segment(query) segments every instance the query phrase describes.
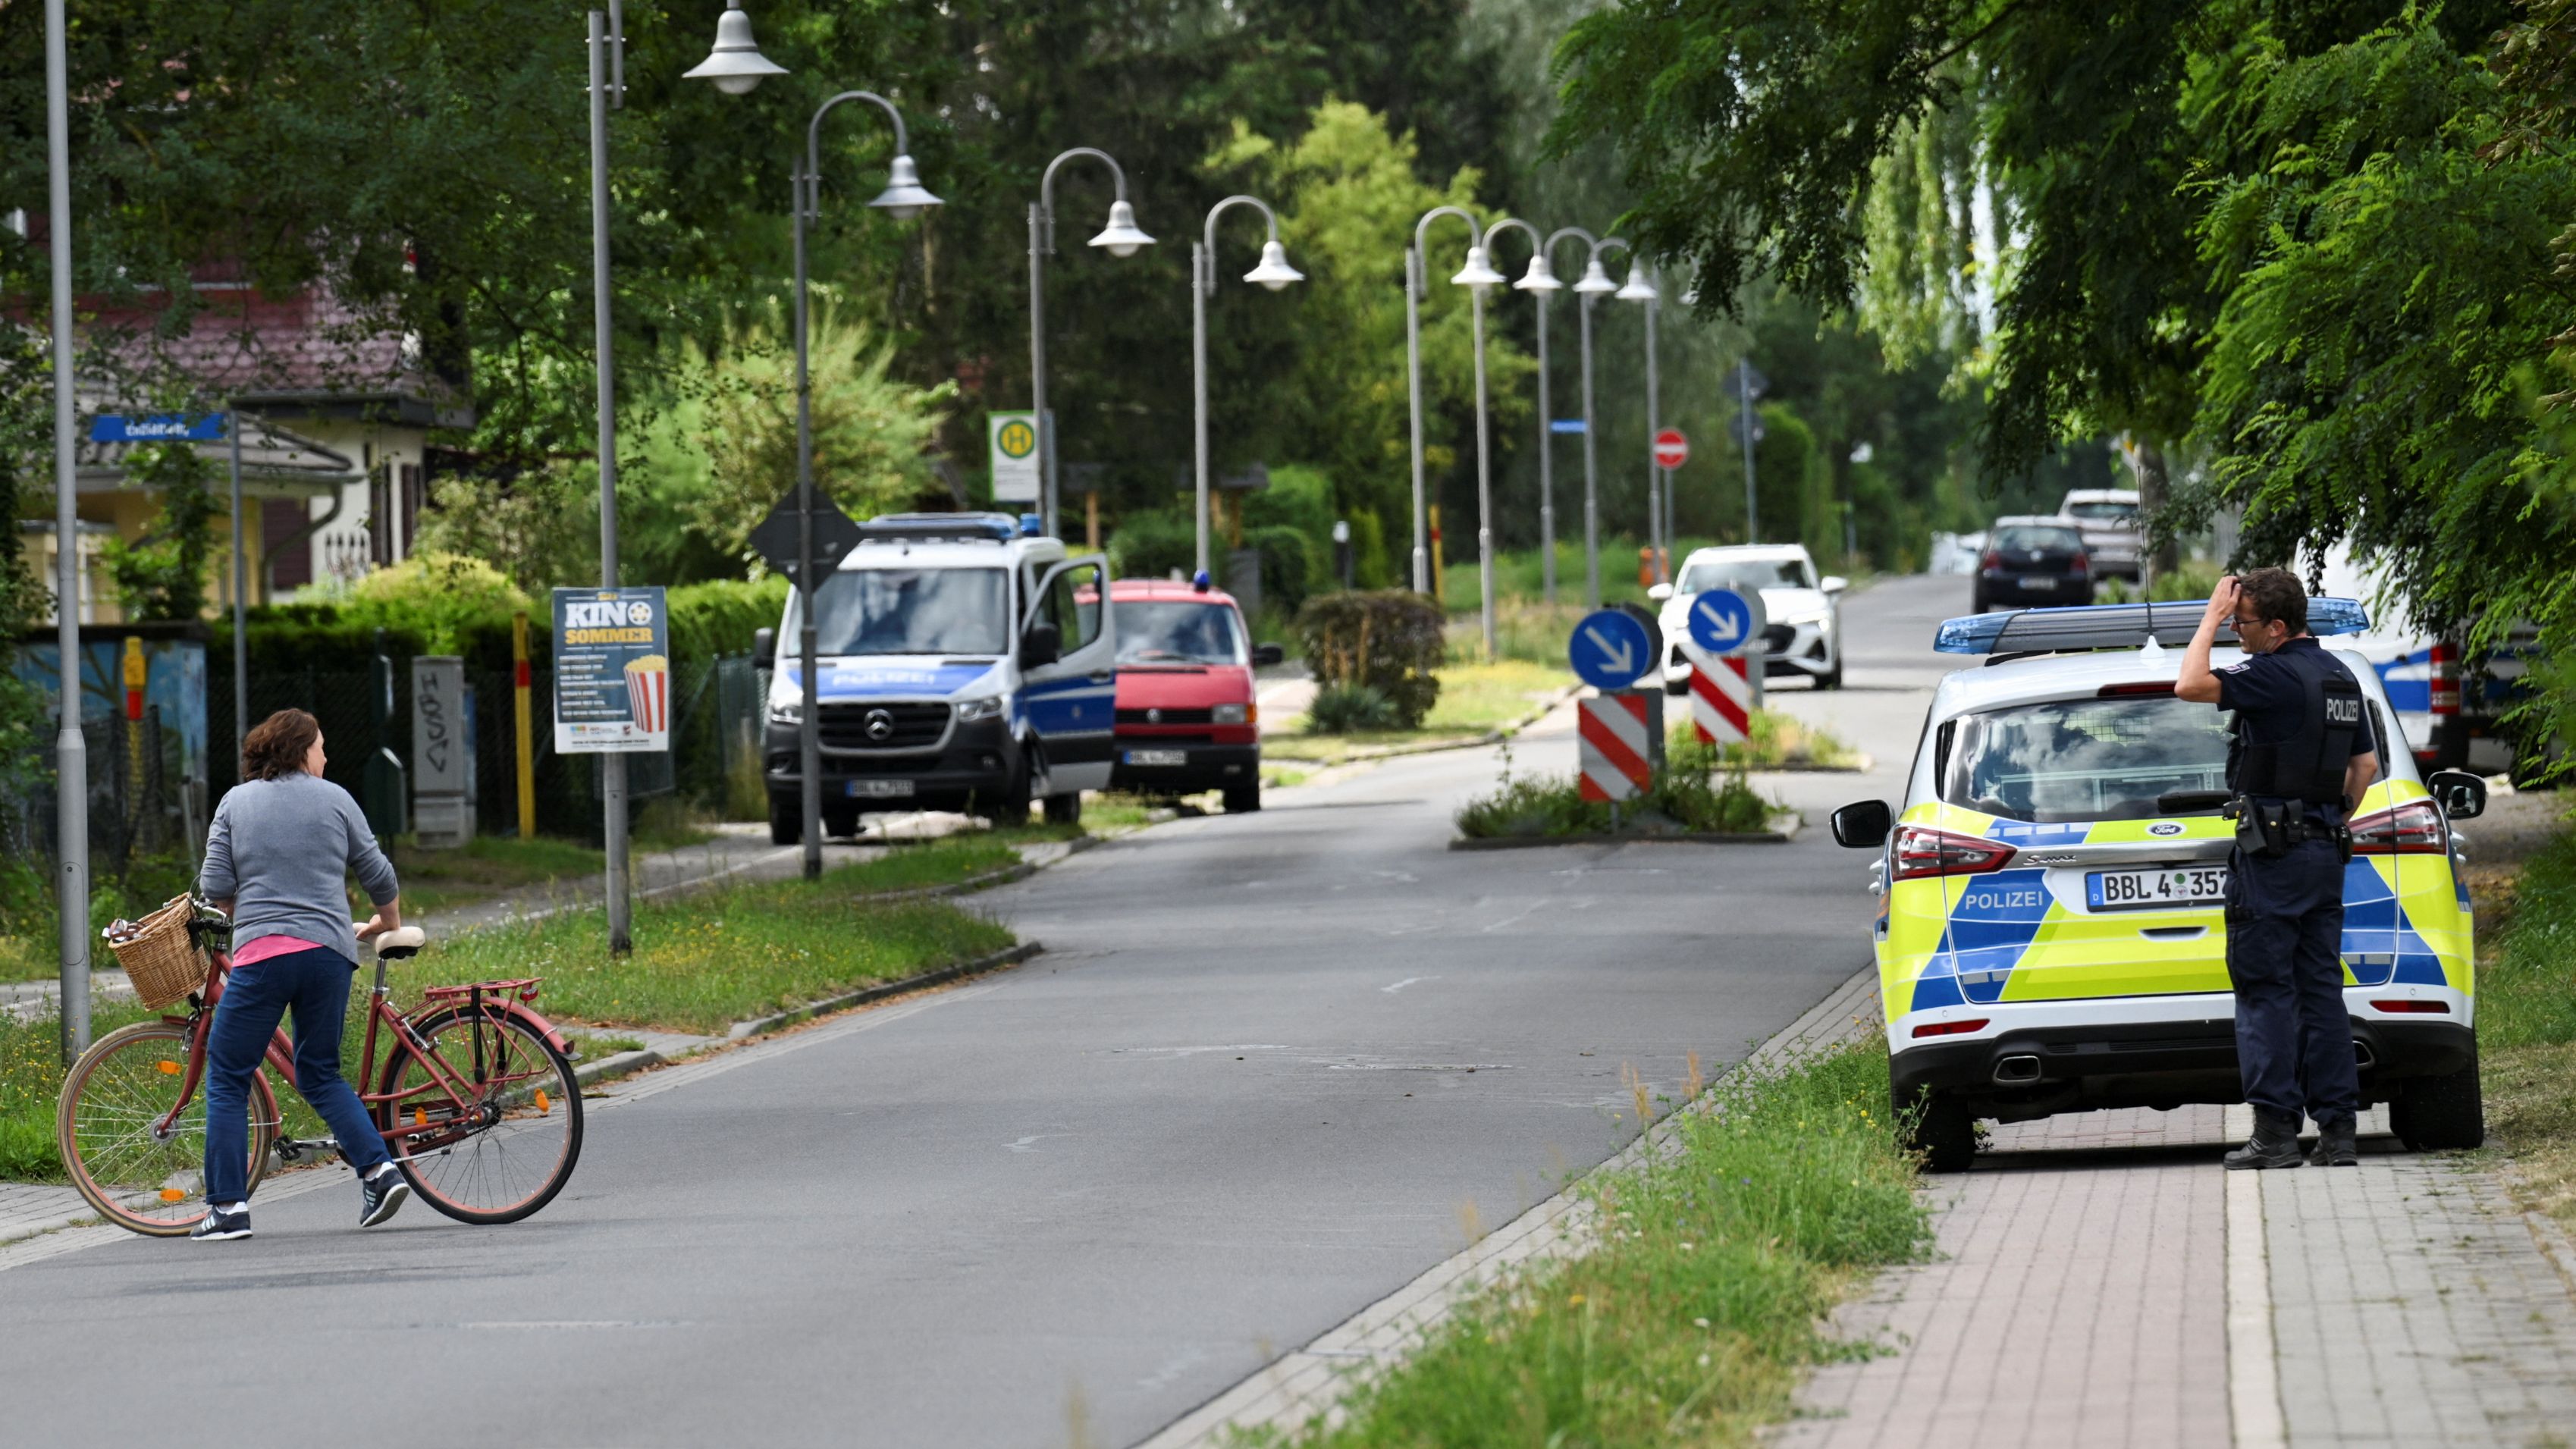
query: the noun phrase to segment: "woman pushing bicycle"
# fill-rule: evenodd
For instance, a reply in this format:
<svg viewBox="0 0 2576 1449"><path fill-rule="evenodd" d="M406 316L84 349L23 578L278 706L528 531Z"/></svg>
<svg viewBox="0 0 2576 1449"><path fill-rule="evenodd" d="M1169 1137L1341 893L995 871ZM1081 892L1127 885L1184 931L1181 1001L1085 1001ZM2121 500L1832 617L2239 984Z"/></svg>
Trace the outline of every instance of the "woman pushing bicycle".
<svg viewBox="0 0 2576 1449"><path fill-rule="evenodd" d="M242 783L226 793L212 818L198 890L232 917L231 971L206 1040L205 1214L191 1236L204 1241L251 1237L246 1166L250 1085L283 1014L294 1015L294 1079L298 1091L331 1128L343 1157L361 1178L360 1226L374 1226L392 1218L411 1192L362 1102L340 1071L342 1037L360 942L402 926L397 877L352 796L323 777L326 755L318 720L306 711L287 708L254 727L242 741ZM373 918L353 930L346 905L346 877L352 873L375 905Z"/></svg>

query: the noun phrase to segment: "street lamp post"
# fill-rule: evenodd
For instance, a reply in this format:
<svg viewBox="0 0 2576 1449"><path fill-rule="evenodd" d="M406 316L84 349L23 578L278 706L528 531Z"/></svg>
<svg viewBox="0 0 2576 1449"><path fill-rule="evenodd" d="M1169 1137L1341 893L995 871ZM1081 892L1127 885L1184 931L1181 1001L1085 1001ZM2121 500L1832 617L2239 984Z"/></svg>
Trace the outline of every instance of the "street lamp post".
<svg viewBox="0 0 2576 1449"><path fill-rule="evenodd" d="M1039 440L1042 489L1040 508L1044 529L1051 535L1060 535L1059 468L1047 400L1043 278L1043 258L1054 251L1052 185L1059 167L1074 157L1093 157L1107 164L1114 178L1115 192L1107 226L1088 243L1122 259L1154 241L1137 227L1128 197L1123 167L1107 153L1091 147L1075 147L1058 154L1043 173L1039 199L1029 207L1030 340L1032 373L1032 400Z"/></svg>
<svg viewBox="0 0 2576 1449"><path fill-rule="evenodd" d="M1494 600L1490 488L1490 439L1483 304L1489 291L1506 280L1492 268L1484 242L1485 232L1471 214L1456 206L1442 206L1425 213L1418 221L1414 247L1408 258L1408 354L1412 417L1415 522L1415 573L1418 592L1433 593L1437 582L1428 578L1427 505L1424 487L1418 302L1426 274L1425 233L1430 222L1443 215L1459 215L1470 227L1470 244L1464 265L1450 282L1470 289L1479 516L1479 556L1482 638L1487 661L1497 658Z"/></svg>
<svg viewBox="0 0 2576 1449"><path fill-rule="evenodd" d="M1202 580L1210 576L1210 481L1209 472L1206 302L1215 292L1215 238L1217 221L1224 211L1241 204L1260 210L1268 230L1260 261L1243 279L1275 292L1304 277L1288 264L1278 234L1276 211L1256 197L1237 194L1219 201L1205 216L1202 239L1193 242L1191 278L1193 305L1193 380L1194 386L1196 571Z"/></svg>
<svg viewBox="0 0 2576 1449"><path fill-rule="evenodd" d="M1587 608L1600 608L1599 528L1597 490L1597 424L1594 405L1592 327L1593 306L1598 296L1617 292L1601 262L1604 252L1630 250L1622 238L1593 239L1579 228L1568 228L1557 235L1579 235L1589 246L1585 274L1573 287L1580 300L1583 408L1584 412L1585 539L1586 543Z"/></svg>
<svg viewBox="0 0 2576 1449"><path fill-rule="evenodd" d="M90 1035L88 802L86 752L81 721L79 609L72 318L66 0L45 0L51 322L54 381L58 677L57 791L58 921L61 1047L66 1067L88 1048Z"/></svg>
<svg viewBox="0 0 2576 1449"><path fill-rule="evenodd" d="M1645 358L1647 378L1647 428L1649 475L1650 546L1656 583L1669 583L1670 487L1653 455L1653 436L1660 430L1658 356L1656 333L1659 296L1642 261L1632 261L1629 277L1615 294L1620 299L1645 304Z"/></svg>
<svg viewBox="0 0 2576 1449"><path fill-rule="evenodd" d="M798 564L795 586L799 609L798 665L800 680L799 747L803 876L817 879L821 872L821 803L814 526L815 505L810 408L808 222L819 220L819 128L826 115L841 103L856 100L869 102L884 110L893 128L895 147L886 188L868 203L898 221L910 220L942 201L921 186L902 115L890 101L872 92L852 89L832 96L817 109L809 122L804 170L792 178L795 380L797 410Z"/></svg>
<svg viewBox="0 0 2576 1449"><path fill-rule="evenodd" d="M1516 218L1505 218L1487 227L1488 242L1506 228L1516 228L1528 234L1534 251L1523 276L1511 285L1531 295L1536 315L1537 395L1539 419L1538 450L1541 496L1540 518L1543 601L1553 606L1557 595L1552 475L1552 410L1548 362L1548 301L1564 284L1554 276L1547 251L1552 241L1569 233L1562 229L1553 237L1543 237L1533 225Z"/></svg>

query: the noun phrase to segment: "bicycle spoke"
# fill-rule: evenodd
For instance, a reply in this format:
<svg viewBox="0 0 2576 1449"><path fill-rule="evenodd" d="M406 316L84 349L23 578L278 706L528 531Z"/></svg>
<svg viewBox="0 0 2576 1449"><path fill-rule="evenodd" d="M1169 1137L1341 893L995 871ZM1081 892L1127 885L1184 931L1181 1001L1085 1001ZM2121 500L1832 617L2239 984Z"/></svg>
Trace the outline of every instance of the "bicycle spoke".
<svg viewBox="0 0 2576 1449"><path fill-rule="evenodd" d="M410 1047L398 1053L380 1084L379 1120L390 1129L427 1129L423 1136L396 1139L394 1149L423 1195L440 1209L470 1221L508 1221L536 1209L558 1191L579 1148L579 1090L569 1071L523 1021L457 1012L433 1020L421 1033L436 1072Z"/></svg>

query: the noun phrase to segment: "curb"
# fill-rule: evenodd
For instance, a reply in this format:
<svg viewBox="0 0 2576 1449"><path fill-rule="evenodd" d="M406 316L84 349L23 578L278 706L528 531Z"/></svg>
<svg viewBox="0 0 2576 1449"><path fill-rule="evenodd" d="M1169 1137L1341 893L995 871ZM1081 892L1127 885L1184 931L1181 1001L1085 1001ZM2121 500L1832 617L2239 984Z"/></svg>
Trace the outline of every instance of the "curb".
<svg viewBox="0 0 2576 1449"><path fill-rule="evenodd" d="M899 980L861 989L813 1002L765 1017L735 1022L721 1040L729 1044L820 1016L1023 962L1043 952L1043 944L1029 940L989 955Z"/></svg>
<svg viewBox="0 0 2576 1449"><path fill-rule="evenodd" d="M1312 766L1316 771L1412 755L1487 747L1504 742L1537 723L1586 687L1577 683L1562 688L1544 704L1530 712L1480 736L1414 744L1368 747L1333 761L1314 760L1294 756L1282 757L1282 762Z"/></svg>

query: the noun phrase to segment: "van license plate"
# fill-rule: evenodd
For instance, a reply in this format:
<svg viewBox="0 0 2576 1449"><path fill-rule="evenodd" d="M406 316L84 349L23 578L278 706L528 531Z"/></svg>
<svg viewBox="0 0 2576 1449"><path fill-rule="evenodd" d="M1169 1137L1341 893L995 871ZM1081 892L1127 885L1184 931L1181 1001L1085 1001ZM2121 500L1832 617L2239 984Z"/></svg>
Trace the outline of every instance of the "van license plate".
<svg viewBox="0 0 2576 1449"><path fill-rule="evenodd" d="M1163 749L1159 750L1132 750L1125 753L1125 763L1134 766L1185 766L1189 760L1186 750Z"/></svg>
<svg viewBox="0 0 2576 1449"><path fill-rule="evenodd" d="M2145 869L2096 872L2087 875L2088 904L2094 911L2222 904L2229 872L2224 866L2165 869Z"/></svg>
<svg viewBox="0 0 2576 1449"><path fill-rule="evenodd" d="M873 779L855 779L848 782L847 792L850 797L875 799L910 798L915 794L914 783L911 779Z"/></svg>

